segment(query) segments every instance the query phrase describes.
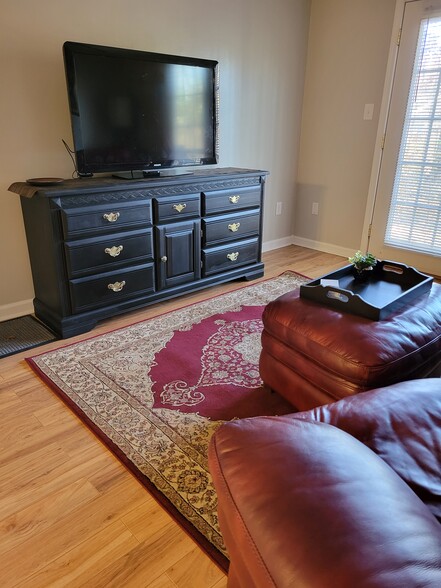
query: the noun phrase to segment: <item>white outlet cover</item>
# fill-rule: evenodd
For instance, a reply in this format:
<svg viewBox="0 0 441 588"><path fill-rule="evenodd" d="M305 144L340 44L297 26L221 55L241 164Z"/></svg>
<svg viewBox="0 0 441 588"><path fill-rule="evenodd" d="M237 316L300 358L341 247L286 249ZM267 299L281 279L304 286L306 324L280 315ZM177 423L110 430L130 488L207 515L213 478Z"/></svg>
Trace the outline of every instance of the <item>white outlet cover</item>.
<svg viewBox="0 0 441 588"><path fill-rule="evenodd" d="M366 120L372 120L373 118L374 108L374 104L365 104L364 109L363 119Z"/></svg>

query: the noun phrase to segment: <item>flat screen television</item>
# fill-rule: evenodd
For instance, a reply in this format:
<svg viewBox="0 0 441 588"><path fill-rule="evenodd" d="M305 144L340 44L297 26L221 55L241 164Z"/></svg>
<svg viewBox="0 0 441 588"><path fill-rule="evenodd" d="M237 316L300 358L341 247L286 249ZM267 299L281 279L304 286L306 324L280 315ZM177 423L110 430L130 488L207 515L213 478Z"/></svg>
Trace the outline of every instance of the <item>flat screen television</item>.
<svg viewBox="0 0 441 588"><path fill-rule="evenodd" d="M135 178L158 174L161 169L183 168L217 163L218 127L218 61L176 56L72 42L64 42L63 51L77 170L80 176L103 172L111 172L122 177Z"/></svg>

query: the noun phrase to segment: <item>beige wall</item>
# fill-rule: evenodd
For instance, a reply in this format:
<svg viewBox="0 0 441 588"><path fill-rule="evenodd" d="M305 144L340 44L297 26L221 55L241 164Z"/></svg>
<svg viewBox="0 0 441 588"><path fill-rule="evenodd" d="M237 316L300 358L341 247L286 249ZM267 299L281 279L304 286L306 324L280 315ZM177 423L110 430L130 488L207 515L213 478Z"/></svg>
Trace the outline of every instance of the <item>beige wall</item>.
<svg viewBox="0 0 441 588"><path fill-rule="evenodd" d="M221 98L220 119L220 165L251 167L271 170L267 193L264 239L270 243L291 235L301 109L309 14L309 0L162 0L158 2L140 0L1 0L0 49L0 70L1 74L0 109L2 119L0 141L0 320L28 312L33 289L19 199L6 190L12 182L42 176L71 177L72 164L61 142L62 138L72 145L61 49L63 41L68 40L217 59L220 63ZM283 202L283 215L275 217L276 201Z"/></svg>
<svg viewBox="0 0 441 588"><path fill-rule="evenodd" d="M395 6L395 0L312 0L299 162L297 180L297 191L293 231L296 242L332 252L345 254L360 247L381 101L390 43ZM363 120L364 104L374 104L373 120ZM312 215L312 202L319 204L319 215Z"/></svg>

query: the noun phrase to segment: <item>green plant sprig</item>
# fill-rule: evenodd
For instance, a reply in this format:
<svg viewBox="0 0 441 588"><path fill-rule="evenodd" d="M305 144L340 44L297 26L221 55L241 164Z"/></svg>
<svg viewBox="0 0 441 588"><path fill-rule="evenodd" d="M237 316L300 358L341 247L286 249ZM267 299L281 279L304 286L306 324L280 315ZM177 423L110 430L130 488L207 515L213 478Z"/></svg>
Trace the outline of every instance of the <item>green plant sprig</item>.
<svg viewBox="0 0 441 588"><path fill-rule="evenodd" d="M349 262L355 266L359 270L370 268L375 266L378 260L372 254L368 252L364 255L359 249L353 256L348 258Z"/></svg>

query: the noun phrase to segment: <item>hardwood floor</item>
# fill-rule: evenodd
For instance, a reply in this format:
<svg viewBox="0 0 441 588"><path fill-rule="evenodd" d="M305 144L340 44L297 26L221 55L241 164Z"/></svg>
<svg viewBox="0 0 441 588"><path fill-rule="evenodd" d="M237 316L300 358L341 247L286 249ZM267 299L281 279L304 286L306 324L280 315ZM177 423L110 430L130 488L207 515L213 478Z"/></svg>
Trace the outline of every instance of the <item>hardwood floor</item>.
<svg viewBox="0 0 441 588"><path fill-rule="evenodd" d="M17 586L21 587L76 586L82 587L221 588L227 585L226 576L156 502L141 485L43 382L38 379L24 361L24 357L66 345L66 339L0 360L0 561L0 584L2 588ZM291 246L264 254L265 277L271 277L289 269L313 278L344 265L345 258L295 246ZM235 282L213 288L103 322L91 333L70 339L69 343L102 333L208 297L243 286L244 282Z"/></svg>

